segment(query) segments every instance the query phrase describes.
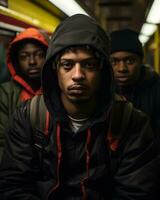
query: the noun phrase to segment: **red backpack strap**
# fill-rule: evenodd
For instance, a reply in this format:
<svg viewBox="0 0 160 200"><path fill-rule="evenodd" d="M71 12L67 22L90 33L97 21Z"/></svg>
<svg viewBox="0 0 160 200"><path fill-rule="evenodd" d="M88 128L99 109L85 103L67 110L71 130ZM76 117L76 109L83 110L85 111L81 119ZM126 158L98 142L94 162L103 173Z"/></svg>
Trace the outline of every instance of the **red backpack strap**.
<svg viewBox="0 0 160 200"><path fill-rule="evenodd" d="M107 135L107 138L110 145L111 150L116 151L117 147L118 147L119 143L124 136L125 133L129 126L133 109L133 107L132 103L127 101L120 97L116 97L109 115L109 131Z"/></svg>
<svg viewBox="0 0 160 200"><path fill-rule="evenodd" d="M109 130L107 134L107 141L109 148L110 159L111 163L110 162L111 168L111 176L113 177L117 170L119 163L119 155L118 157L119 151L118 152L117 149L122 141L124 136L126 133L126 131L129 127L130 122L133 109L133 107L132 103L128 102L122 98L117 96L110 112L108 118L109 116Z"/></svg>

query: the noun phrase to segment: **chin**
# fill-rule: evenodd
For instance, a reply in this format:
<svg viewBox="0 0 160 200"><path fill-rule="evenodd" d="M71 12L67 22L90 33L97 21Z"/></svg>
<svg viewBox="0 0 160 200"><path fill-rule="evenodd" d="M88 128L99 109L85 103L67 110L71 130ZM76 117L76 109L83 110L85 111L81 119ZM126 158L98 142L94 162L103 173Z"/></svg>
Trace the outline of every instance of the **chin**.
<svg viewBox="0 0 160 200"><path fill-rule="evenodd" d="M37 79L35 80L40 79L40 75L39 74L37 75L33 75L27 76L31 79Z"/></svg>
<svg viewBox="0 0 160 200"><path fill-rule="evenodd" d="M123 88L131 87L133 85L130 83L122 83L117 85L120 87Z"/></svg>
<svg viewBox="0 0 160 200"><path fill-rule="evenodd" d="M122 83L118 83L117 85L123 87L123 86L127 86L129 84L124 83L120 82Z"/></svg>
<svg viewBox="0 0 160 200"><path fill-rule="evenodd" d="M71 102L76 104L87 103L90 101L89 98L83 97L85 98L80 97L80 98L75 97L77 98L69 98L69 99Z"/></svg>
<svg viewBox="0 0 160 200"><path fill-rule="evenodd" d="M117 79L117 85L122 86L126 86L130 83L127 81L118 81Z"/></svg>

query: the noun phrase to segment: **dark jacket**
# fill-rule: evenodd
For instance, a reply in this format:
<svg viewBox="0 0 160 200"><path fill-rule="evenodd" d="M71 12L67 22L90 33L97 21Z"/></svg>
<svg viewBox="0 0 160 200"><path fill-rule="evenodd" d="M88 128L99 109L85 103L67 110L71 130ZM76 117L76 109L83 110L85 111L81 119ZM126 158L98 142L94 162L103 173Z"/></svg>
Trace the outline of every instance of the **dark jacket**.
<svg viewBox="0 0 160 200"><path fill-rule="evenodd" d="M121 89L117 87L117 93L125 96L128 100L132 102L135 107L141 110L149 115L151 119L153 127L159 130L160 132L160 102L160 76L150 67L145 66L141 66L141 74L139 80L134 86L126 88L121 88Z"/></svg>
<svg viewBox="0 0 160 200"><path fill-rule="evenodd" d="M14 61L16 56L14 55L16 54L14 46L16 46L16 44L21 42L21 41L30 39L38 41L41 44L47 49L48 45L48 42L45 37L41 32L36 29L32 28L29 28L24 31L15 37L15 38L10 44L7 55L7 65L11 75L11 81L4 83L0 85L0 137L0 161L1 159L2 150L4 146L4 134L6 130L8 124L9 118L13 112L16 107L22 102L33 97L34 95L39 94L42 92L40 88L36 91L34 91L32 87L25 81L22 75L18 69Z"/></svg>
<svg viewBox="0 0 160 200"><path fill-rule="evenodd" d="M42 83L44 94L44 100L51 116L48 136L38 128L35 133L32 130L28 113L28 108L30 101L26 102L16 110L10 123L10 127L6 140L6 145L0 171L0 194L3 200L46 200L72 200L88 199L93 200L156 200L157 181L156 180L158 164L156 146L148 118L142 112L135 110L131 104L119 98L114 96L112 84L112 73L111 66L107 63L108 57L108 40L106 35L93 19L83 15L74 15L63 22L55 32L50 44L47 55L47 59L42 72ZM54 58L59 51L71 45L89 45L96 49L100 52L102 61L102 77L101 86L97 98L98 104L93 116L86 122L76 134L73 133L69 125L69 119L60 99L60 92L55 71L53 70ZM46 113L37 113L39 117Z"/></svg>

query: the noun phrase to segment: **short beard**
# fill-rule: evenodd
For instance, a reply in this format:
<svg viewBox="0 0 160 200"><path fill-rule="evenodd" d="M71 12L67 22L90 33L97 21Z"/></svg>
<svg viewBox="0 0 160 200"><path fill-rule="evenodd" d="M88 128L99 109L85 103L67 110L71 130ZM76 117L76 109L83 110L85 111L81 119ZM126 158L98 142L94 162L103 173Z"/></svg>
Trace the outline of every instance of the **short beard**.
<svg viewBox="0 0 160 200"><path fill-rule="evenodd" d="M83 105L88 104L91 102L91 98L77 99L79 98L75 99L77 98L74 99L70 99L70 102L74 104L79 106Z"/></svg>

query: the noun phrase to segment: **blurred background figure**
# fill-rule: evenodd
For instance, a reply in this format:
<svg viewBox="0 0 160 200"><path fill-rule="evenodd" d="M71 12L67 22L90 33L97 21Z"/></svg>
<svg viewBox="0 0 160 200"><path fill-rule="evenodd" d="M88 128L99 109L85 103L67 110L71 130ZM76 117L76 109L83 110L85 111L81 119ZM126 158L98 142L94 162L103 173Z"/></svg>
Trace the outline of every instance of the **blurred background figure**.
<svg viewBox="0 0 160 200"><path fill-rule="evenodd" d="M142 45L138 38L138 34L136 31L129 29L122 29L124 30L113 31L111 34L111 49L110 60L114 73L116 88L117 93L123 95L127 99L133 103L135 107L143 111L149 115L152 121L153 128L160 130L160 89L160 78L158 74L153 70L153 68L143 64L143 50Z"/></svg>
<svg viewBox="0 0 160 200"><path fill-rule="evenodd" d="M10 74L6 65L6 50L8 47L8 43L10 42L11 36L10 38L5 36L5 37L1 35L0 36L0 59L1 57L0 62L0 84L2 83L10 80Z"/></svg>
<svg viewBox="0 0 160 200"><path fill-rule="evenodd" d="M4 133L7 127L9 118L12 113L17 106L22 102L33 97L33 96L41 93L41 83L40 79L41 72L45 58L47 47L48 49L48 40L46 36L41 32L37 29L33 28L28 28L16 36L9 46L7 56L7 65L9 70L11 74L11 81L7 82L0 85L0 96L1 94L0 103L0 159L1 157L2 150L4 143Z"/></svg>

